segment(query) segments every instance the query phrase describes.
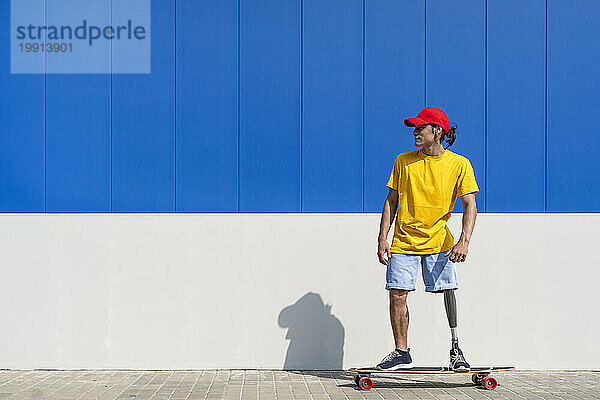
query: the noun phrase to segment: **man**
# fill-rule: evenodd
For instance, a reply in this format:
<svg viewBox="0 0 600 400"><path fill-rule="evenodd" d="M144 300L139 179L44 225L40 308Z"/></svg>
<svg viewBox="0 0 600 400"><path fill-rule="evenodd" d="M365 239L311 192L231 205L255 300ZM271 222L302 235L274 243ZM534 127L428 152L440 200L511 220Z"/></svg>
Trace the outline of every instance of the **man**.
<svg viewBox="0 0 600 400"><path fill-rule="evenodd" d="M389 292L390 317L396 348L376 367L383 370L393 370L412 367L412 361L407 344L407 334L409 322L409 314L406 301L408 292L415 290L415 281L420 265L426 292L444 294L444 301L452 338L450 354L450 369L467 372L470 368L458 344L455 291L458 287L454 263L464 262L475 223L476 213L475 193L479 191L470 162L467 158L452 152L441 146L444 140L448 140L448 148L456 140L456 126L451 127L446 114L440 108L426 107L414 118L404 119L405 126L414 127L415 146L422 149L398 155L388 182L389 192L383 208L378 241L378 256L380 263L387 265L386 288ZM446 225L458 195L463 206L462 233L457 243ZM387 241L388 232L398 209L391 249Z"/></svg>

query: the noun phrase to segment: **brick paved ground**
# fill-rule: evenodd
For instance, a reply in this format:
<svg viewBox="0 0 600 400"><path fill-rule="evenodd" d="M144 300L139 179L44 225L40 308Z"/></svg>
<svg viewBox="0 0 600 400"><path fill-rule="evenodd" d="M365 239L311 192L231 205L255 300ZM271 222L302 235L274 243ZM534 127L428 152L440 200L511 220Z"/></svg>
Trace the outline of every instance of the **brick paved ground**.
<svg viewBox="0 0 600 400"><path fill-rule="evenodd" d="M393 378L381 376L374 377L374 387L369 391L360 391L353 382L351 374L340 371L300 371L212 370L190 371L124 371L90 370L85 371L5 370L0 372L0 399L26 399L67 400L84 399L129 400L204 399L208 400L225 399L229 400L268 399L326 400L357 399L596 399L600 399L600 372L506 372L494 374L500 385L493 391L487 391L475 386L470 380L470 374L434 375L408 375Z"/></svg>

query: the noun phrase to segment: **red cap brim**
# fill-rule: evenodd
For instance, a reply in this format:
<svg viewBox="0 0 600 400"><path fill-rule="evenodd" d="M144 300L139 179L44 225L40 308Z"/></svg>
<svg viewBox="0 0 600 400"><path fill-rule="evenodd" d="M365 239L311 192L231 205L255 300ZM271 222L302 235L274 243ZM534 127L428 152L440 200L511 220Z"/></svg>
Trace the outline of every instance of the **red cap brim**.
<svg viewBox="0 0 600 400"><path fill-rule="evenodd" d="M423 125L428 124L428 122L420 118L416 117L412 118L409 118L404 120L405 125L408 127L412 127L418 125Z"/></svg>

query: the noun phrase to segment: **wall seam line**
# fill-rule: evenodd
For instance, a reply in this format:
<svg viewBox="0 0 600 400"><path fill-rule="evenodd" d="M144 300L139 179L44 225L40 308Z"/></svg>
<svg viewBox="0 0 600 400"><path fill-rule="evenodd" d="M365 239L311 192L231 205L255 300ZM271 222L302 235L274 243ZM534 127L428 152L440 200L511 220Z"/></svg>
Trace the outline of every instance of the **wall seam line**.
<svg viewBox="0 0 600 400"><path fill-rule="evenodd" d="M44 56L44 67L45 65L44 74L44 213L47 213L47 56L45 51ZM44 11L44 23L47 27L47 14L48 10L47 5L47 0L43 1L45 6ZM46 42L44 39L44 46Z"/></svg>
<svg viewBox="0 0 600 400"><path fill-rule="evenodd" d="M241 66L240 61L240 39L241 35L240 12L240 0L237 0L237 30L238 28L237 37L237 102L237 212L240 213L240 200L241 194L240 171L240 145L241 141L240 134L240 73Z"/></svg>
<svg viewBox="0 0 600 400"><path fill-rule="evenodd" d="M427 17L427 0L425 0L424 3L424 103L423 107L424 109L427 105Z"/></svg>
<svg viewBox="0 0 600 400"><path fill-rule="evenodd" d="M545 137L544 170L544 174L545 178L544 183L544 213L547 213L548 206L547 202L548 194L548 130L548 64L548 0L546 0L545 36L545 111L545 120L544 118L545 125L544 129Z"/></svg>
<svg viewBox="0 0 600 400"><path fill-rule="evenodd" d="M304 50L303 35L304 5L303 0L301 0L300 9L300 213L304 212L303 211L303 142L303 99L304 95L303 90L304 90L303 75L304 68L303 51Z"/></svg>
<svg viewBox="0 0 600 400"><path fill-rule="evenodd" d="M174 129L174 170L173 174L174 180L174 188L173 207L174 213L177 213L177 0L175 0L174 3L174 65L173 63L174 71L174 119L173 123Z"/></svg>
<svg viewBox="0 0 600 400"><path fill-rule="evenodd" d="M109 164L109 178L110 182L109 187L109 203L110 213L114 212L113 211L113 171L112 167L113 162L112 155L113 149L112 147L113 143L112 139L113 129L113 115L112 110L113 88L113 52L112 41L108 41L110 42L110 74L109 97ZM113 18L112 0L109 2L110 16L110 25L113 25Z"/></svg>
<svg viewBox="0 0 600 400"><path fill-rule="evenodd" d="M363 0L362 3L363 8L362 17L362 213L366 212L365 211L365 51L366 47L365 40L365 26L366 22L365 15L365 0Z"/></svg>
<svg viewBox="0 0 600 400"><path fill-rule="evenodd" d="M488 208L488 162L488 148L487 150L488 139L488 65L488 0L485 1L485 18L484 22L485 26L484 61L484 133L484 212L487 212Z"/></svg>

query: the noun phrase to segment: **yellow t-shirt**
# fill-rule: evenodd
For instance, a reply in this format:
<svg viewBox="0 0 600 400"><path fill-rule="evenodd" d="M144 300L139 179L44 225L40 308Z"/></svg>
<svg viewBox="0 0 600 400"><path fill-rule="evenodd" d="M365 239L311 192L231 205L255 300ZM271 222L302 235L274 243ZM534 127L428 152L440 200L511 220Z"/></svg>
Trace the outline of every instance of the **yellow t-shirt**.
<svg viewBox="0 0 600 400"><path fill-rule="evenodd" d="M421 149L410 152L403 153L397 156L387 186L398 191L398 211L391 249L392 253L419 254L430 254L444 252L452 248L456 242L446 224L451 215L457 196L461 196L479 191L470 161L465 157L447 150L440 156L432 156L424 154Z"/></svg>

